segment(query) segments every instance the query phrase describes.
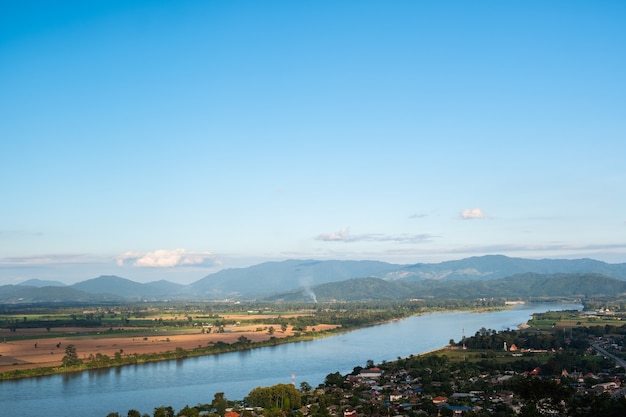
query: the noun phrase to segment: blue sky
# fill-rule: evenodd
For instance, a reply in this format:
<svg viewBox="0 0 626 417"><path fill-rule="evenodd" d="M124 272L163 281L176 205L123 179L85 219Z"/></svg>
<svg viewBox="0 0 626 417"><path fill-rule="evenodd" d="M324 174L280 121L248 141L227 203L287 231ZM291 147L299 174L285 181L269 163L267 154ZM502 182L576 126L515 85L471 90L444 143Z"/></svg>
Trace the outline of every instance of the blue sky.
<svg viewBox="0 0 626 417"><path fill-rule="evenodd" d="M164 279L187 284L217 270L282 259L374 259L403 264L441 261L488 254L535 258L589 258L626 263L626 3L619 1L508 1L318 1L110 1L1 2L0 9L0 285L35 278L74 282L110 273L143 282Z"/></svg>

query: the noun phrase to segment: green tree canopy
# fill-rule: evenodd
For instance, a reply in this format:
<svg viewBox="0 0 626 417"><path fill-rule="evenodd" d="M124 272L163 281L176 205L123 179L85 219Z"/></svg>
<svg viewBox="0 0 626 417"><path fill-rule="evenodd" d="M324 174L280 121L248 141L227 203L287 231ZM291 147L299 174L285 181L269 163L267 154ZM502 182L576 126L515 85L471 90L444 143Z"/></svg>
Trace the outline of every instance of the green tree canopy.
<svg viewBox="0 0 626 417"><path fill-rule="evenodd" d="M195 407L191 407L187 405L179 411L177 415L179 416L192 417L198 417L199 415L199 410Z"/></svg>
<svg viewBox="0 0 626 417"><path fill-rule="evenodd" d="M75 345L71 344L70 344L66 346L65 351L65 355L62 359L62 362L64 366L73 366L78 365L82 363L82 360L79 359L78 356Z"/></svg>
<svg viewBox="0 0 626 417"><path fill-rule="evenodd" d="M302 405L301 392L298 390L291 384L279 384L269 387L259 387L252 390L246 398L246 402L251 405L265 408L267 410L278 409L287 411L296 408L300 408Z"/></svg>
<svg viewBox="0 0 626 417"><path fill-rule="evenodd" d="M162 406L154 409L154 413L153 416L156 417L174 417L174 411L172 407L170 406Z"/></svg>
<svg viewBox="0 0 626 417"><path fill-rule="evenodd" d="M218 415L222 416L225 414L228 403L226 398L225 397L223 392L218 392L214 394L214 398L212 402L212 407L216 409Z"/></svg>

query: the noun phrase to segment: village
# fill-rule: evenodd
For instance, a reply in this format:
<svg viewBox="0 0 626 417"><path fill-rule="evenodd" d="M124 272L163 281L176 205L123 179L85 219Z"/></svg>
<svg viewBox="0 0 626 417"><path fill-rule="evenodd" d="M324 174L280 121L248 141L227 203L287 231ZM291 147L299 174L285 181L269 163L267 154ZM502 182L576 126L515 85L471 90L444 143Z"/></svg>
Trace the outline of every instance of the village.
<svg viewBox="0 0 626 417"><path fill-rule="evenodd" d="M299 407L291 411L293 415L344 417L383 416L582 416L626 416L626 377L621 354L626 328L607 327L602 330L610 330L613 334L598 336L598 329L580 328L570 333L573 338L562 339L557 331L535 335L516 330L500 332L486 330L439 351L375 365L370 362L364 368L357 366L349 375L329 374L323 384L313 390L303 382L300 387ZM255 415L272 416L271 409L235 408L230 410L246 417ZM500 343L501 349L467 348L472 345L481 345L489 342Z"/></svg>
<svg viewBox="0 0 626 417"><path fill-rule="evenodd" d="M425 366L419 371L412 367L397 368L395 363L364 369L355 375L347 375L344 386L318 389L316 394L337 393L344 397L340 404L327 407L330 416L355 417L365 415L503 415L519 415L528 398L516 390L525 381L539 381L559 387L566 387L579 396L597 396L606 394L615 398L619 395L623 396L624 368L611 366L610 359L601 358L606 367L599 373L563 369L560 375L546 375L539 366L523 372L511 369L481 370L470 377L461 364L450 363L445 357L448 350L443 350L430 357L418 358L417 362ZM519 349L513 344L506 352L512 357L524 357L524 355L545 354L546 351L531 349ZM311 406L307 406L300 410L305 416ZM545 414L551 414L553 410L546 407ZM602 356L589 350L588 355Z"/></svg>

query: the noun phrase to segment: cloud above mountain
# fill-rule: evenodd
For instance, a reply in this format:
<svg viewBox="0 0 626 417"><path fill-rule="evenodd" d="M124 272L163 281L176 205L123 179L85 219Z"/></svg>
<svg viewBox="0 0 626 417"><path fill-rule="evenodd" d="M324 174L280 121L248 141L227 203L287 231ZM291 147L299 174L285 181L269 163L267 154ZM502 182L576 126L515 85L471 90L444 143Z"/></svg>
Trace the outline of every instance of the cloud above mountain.
<svg viewBox="0 0 626 417"><path fill-rule="evenodd" d="M216 256L210 252L188 252L184 249L181 248L177 249L161 249L150 252L126 252L116 257L116 264L119 266L131 265L137 267L162 268L166 268L186 266L212 266L220 263Z"/></svg>

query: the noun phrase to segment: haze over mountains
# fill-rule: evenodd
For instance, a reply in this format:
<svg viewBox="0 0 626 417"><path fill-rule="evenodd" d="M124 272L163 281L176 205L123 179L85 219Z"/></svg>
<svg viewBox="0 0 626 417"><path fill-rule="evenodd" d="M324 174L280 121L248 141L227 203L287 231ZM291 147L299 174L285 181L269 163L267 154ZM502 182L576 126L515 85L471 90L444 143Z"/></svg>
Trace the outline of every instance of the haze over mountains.
<svg viewBox="0 0 626 417"><path fill-rule="evenodd" d="M590 259L565 260L512 258L500 255L489 255L431 264L399 265L376 261L340 261L290 260L279 262L268 262L245 268L221 270L188 285L183 285L161 280L148 283L139 283L116 276L102 276L67 286L55 281L30 280L18 285L0 286L0 303L72 302L118 302L144 300L249 300L254 299L290 301L365 300L398 300L412 298L544 297L555 296L580 296L626 292L626 264L612 264Z"/></svg>

